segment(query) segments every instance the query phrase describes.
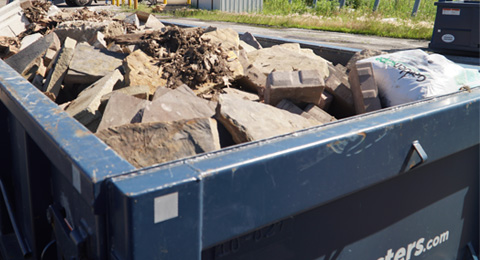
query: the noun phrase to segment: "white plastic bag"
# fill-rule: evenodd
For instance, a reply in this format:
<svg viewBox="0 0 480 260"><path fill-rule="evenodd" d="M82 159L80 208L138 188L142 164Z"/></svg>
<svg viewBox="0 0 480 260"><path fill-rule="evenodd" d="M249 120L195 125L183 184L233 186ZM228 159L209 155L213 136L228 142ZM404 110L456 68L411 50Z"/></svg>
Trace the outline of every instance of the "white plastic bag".
<svg viewBox="0 0 480 260"><path fill-rule="evenodd" d="M379 90L379 95L384 107L393 106L422 99L424 98L456 92L463 86L467 85L470 87L480 86L480 73L476 70L470 69L466 69L454 63L443 56L438 54L428 54L421 50L416 49L398 52L372 57L358 61L357 63L371 62L375 81Z"/></svg>

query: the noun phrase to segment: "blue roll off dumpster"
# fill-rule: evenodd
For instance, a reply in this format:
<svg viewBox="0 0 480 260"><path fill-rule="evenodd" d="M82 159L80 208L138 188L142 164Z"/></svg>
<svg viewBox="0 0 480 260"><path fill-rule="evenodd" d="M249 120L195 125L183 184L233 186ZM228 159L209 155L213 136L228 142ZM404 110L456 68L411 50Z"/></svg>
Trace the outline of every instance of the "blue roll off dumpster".
<svg viewBox="0 0 480 260"><path fill-rule="evenodd" d="M445 259L476 259L479 247L479 196L480 88L428 99L341 120L321 126L142 169L136 169L123 159L4 63L0 60L0 149L2 201L0 211L0 255L6 259L284 259L372 259L376 260ZM334 57L337 52L341 61L356 50L304 43L325 57Z"/></svg>

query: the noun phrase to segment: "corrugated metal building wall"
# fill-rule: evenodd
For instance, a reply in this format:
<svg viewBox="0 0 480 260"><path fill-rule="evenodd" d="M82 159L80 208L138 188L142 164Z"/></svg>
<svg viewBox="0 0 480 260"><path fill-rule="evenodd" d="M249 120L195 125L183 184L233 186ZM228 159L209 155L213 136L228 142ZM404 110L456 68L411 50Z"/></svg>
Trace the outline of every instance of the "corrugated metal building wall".
<svg viewBox="0 0 480 260"><path fill-rule="evenodd" d="M231 12L257 12L262 11L263 7L263 0L192 0L192 4L196 4L197 7L201 9L213 10L217 10Z"/></svg>

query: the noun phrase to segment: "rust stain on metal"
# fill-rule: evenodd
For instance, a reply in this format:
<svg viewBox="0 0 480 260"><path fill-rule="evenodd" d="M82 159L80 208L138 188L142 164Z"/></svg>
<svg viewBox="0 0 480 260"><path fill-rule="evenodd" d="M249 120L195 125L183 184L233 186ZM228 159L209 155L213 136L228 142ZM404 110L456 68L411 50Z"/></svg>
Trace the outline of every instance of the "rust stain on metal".
<svg viewBox="0 0 480 260"><path fill-rule="evenodd" d="M75 136L79 137L83 137L88 135L90 132L88 131L86 131L78 129L75 131Z"/></svg>

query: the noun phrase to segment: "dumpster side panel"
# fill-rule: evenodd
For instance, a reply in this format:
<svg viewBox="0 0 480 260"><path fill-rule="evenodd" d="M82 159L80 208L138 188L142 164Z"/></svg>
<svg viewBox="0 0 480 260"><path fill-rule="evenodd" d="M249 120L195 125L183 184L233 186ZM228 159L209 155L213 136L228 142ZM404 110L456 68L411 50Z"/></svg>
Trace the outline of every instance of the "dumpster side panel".
<svg viewBox="0 0 480 260"><path fill-rule="evenodd" d="M478 87L473 93L459 93L450 97L440 98L370 115L368 118L358 118L325 127L304 135L297 133L276 142L266 141L259 146L226 156L219 160L214 159L193 161L191 165L203 173L204 187L204 231L203 235L205 248L225 240L233 234L241 235L255 227L264 226L277 220L320 205L396 176L421 162L417 152L412 151L412 143L417 139L429 157L427 163L435 161L475 145L479 143L479 103L476 99L480 93ZM474 101L461 99L470 96Z"/></svg>
<svg viewBox="0 0 480 260"><path fill-rule="evenodd" d="M478 159L480 147L477 145L427 165L416 168L409 172L366 189L300 214L294 215L251 232L229 240L207 249L202 254L202 259L349 259L387 259L388 254L410 255L410 259L430 259L434 260L469 259L468 242L478 251L479 205L478 193L479 173Z"/></svg>

